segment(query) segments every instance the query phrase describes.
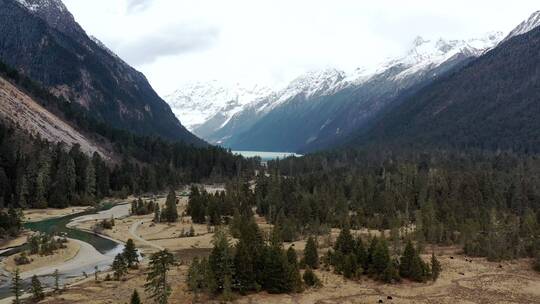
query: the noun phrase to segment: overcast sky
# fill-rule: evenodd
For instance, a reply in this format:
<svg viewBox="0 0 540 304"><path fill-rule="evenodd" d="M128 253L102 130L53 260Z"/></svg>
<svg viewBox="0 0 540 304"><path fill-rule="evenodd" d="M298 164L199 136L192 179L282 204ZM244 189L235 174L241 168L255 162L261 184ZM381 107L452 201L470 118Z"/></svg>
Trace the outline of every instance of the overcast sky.
<svg viewBox="0 0 540 304"><path fill-rule="evenodd" d="M279 87L305 71L328 67L335 67L346 70L372 65L389 57L401 55L406 51L414 38L419 35L427 39L455 39L476 37L490 31L502 31L506 33L540 7L538 0L498 1L454 0L450 1L416 0L381 0L365 1L343 0L109 0L63 0L78 21L88 33L97 37L122 58L145 74L159 94L166 95L185 82L213 80L232 82L258 83Z"/></svg>

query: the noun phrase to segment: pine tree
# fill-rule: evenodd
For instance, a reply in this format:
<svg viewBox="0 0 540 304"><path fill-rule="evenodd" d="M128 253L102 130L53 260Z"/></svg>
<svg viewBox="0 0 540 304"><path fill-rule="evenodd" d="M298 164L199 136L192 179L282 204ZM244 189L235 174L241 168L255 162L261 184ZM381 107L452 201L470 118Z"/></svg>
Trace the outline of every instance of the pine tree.
<svg viewBox="0 0 540 304"><path fill-rule="evenodd" d="M354 240L350 232L350 230L348 224L346 224L341 230L339 235L336 241L334 248L336 251L340 251L342 254L346 255L352 252L354 247Z"/></svg>
<svg viewBox="0 0 540 304"><path fill-rule="evenodd" d="M287 250L287 258L289 269L289 279L291 283L292 287L292 291L297 292L301 292L303 288L302 285L302 279L299 270L298 260L296 252L292 246Z"/></svg>
<svg viewBox="0 0 540 304"><path fill-rule="evenodd" d="M224 287L224 280L227 275L232 278L233 274L233 259L232 252L230 246L230 241L225 231L219 230L214 234L213 244L214 246L209 257L209 262L211 270L215 277L217 291L216 289L215 292L222 292Z"/></svg>
<svg viewBox="0 0 540 304"><path fill-rule="evenodd" d="M159 204L156 204L154 211L154 215L153 220L154 223L159 223L161 220L161 215L160 208Z"/></svg>
<svg viewBox="0 0 540 304"><path fill-rule="evenodd" d="M43 290L42 284L41 283L36 275L34 275L31 280L31 287L32 297L34 301L38 302L44 299L45 297Z"/></svg>
<svg viewBox="0 0 540 304"><path fill-rule="evenodd" d="M22 294L22 282L19 269L17 268L14 273L12 279L11 290L14 296L13 304L20 304L21 302L20 298Z"/></svg>
<svg viewBox="0 0 540 304"><path fill-rule="evenodd" d="M368 273L376 277L380 278L391 262L390 257L388 246L385 240L382 237L377 243L372 258L372 262L369 269L368 268Z"/></svg>
<svg viewBox="0 0 540 304"><path fill-rule="evenodd" d="M403 254L400 261L400 267L399 272L402 277L411 279L419 282L423 282L430 275L429 270L429 265L423 262L417 251L414 247L411 241L409 240L406 246Z"/></svg>
<svg viewBox="0 0 540 304"><path fill-rule="evenodd" d="M141 304L140 296L139 295L137 290L135 289L132 294L130 301L130 304Z"/></svg>
<svg viewBox="0 0 540 304"><path fill-rule="evenodd" d="M399 272L402 277L406 278L410 278L411 276L412 271L412 267L416 253L416 251L411 241L409 240L406 245L404 251L400 260Z"/></svg>
<svg viewBox="0 0 540 304"><path fill-rule="evenodd" d="M119 280L122 279L127 272L127 265L124 257L123 254L117 254L113 262L111 267L114 272L114 276L115 280Z"/></svg>
<svg viewBox="0 0 540 304"><path fill-rule="evenodd" d="M55 269L54 274L53 272L54 280L54 291L57 292L60 290L59 275L58 269Z"/></svg>
<svg viewBox="0 0 540 304"><path fill-rule="evenodd" d="M238 287L241 294L245 294L247 291L256 290L257 288L257 278L255 268L255 258L246 240L241 238L236 246L236 253L234 257L235 280L237 281Z"/></svg>
<svg viewBox="0 0 540 304"><path fill-rule="evenodd" d="M311 287L318 286L321 284L320 281L313 271L309 268L304 272L303 277L303 278L305 285Z"/></svg>
<svg viewBox="0 0 540 304"><path fill-rule="evenodd" d="M437 259L434 253L432 253L431 262L431 277L433 281L436 281L438 278L442 269L441 266L440 262Z"/></svg>
<svg viewBox="0 0 540 304"><path fill-rule="evenodd" d="M92 162L88 162L87 165L85 172L85 193L88 198L92 200L93 200L96 194L96 174L94 166Z"/></svg>
<svg viewBox="0 0 540 304"><path fill-rule="evenodd" d="M131 268L137 266L138 262L139 263L137 250L135 246L134 242L132 239L128 239L125 246L123 251L123 255L127 265L127 267Z"/></svg>
<svg viewBox="0 0 540 304"><path fill-rule="evenodd" d="M355 243L355 247L354 252L357 259L357 261L358 265L362 267L365 270L367 266L368 255L365 248L363 240L359 237L358 237Z"/></svg>
<svg viewBox="0 0 540 304"><path fill-rule="evenodd" d="M381 275L380 278L383 282L387 283L391 283L400 281L399 272L397 265L396 266L397 262L389 262L386 268Z"/></svg>
<svg viewBox="0 0 540 304"><path fill-rule="evenodd" d="M167 280L167 272L169 271L170 267L174 265L174 256L166 250L164 250L153 254L150 258L149 268L150 270L147 275L145 286L146 293L149 293L151 300L152 298L156 304L167 304L171 292L171 288Z"/></svg>
<svg viewBox="0 0 540 304"><path fill-rule="evenodd" d="M314 238L310 236L307 241L306 246L304 250L304 259L305 265L311 268L312 269L317 269L319 266L319 258L316 244Z"/></svg>
<svg viewBox="0 0 540 304"><path fill-rule="evenodd" d="M165 206L163 210L162 215L166 221L170 223L172 222L176 222L178 218L178 215L176 203L176 195L174 191L175 190L170 190L170 191L166 199L166 201Z"/></svg>

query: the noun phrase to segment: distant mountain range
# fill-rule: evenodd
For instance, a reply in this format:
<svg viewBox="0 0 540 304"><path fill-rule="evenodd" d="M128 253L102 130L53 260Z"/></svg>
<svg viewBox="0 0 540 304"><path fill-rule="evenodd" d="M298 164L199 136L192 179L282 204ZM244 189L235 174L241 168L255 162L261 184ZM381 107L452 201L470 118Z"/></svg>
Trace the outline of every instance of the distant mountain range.
<svg viewBox="0 0 540 304"><path fill-rule="evenodd" d="M56 95L83 106L88 110L88 114L114 127L128 130L141 135L154 135L169 139L200 145L206 144L185 129L175 116L168 105L156 94L144 76L122 60L96 39L89 37L76 22L71 14L60 0L0 0L0 60L22 72L26 76L37 81Z"/></svg>
<svg viewBox="0 0 540 304"><path fill-rule="evenodd" d="M451 70L464 65L499 43L503 37L502 33L494 32L479 38L464 40L427 40L420 37L415 39L409 51L402 57L389 60L372 69L359 68L350 74L331 68L307 73L292 81L286 88L271 92L266 89L258 90L256 94L245 94L246 90L233 90L226 94L216 95L215 91L220 91L221 85L215 81L200 86L205 89L194 90L190 87L183 87L165 98L183 121L184 118L197 117L197 123L191 127L194 132L210 142L241 150L286 151L305 152L331 147L345 140L352 133L361 128L366 128L381 111L397 105L400 96L413 93ZM234 96L241 96L238 100ZM205 115L198 115L204 111Z"/></svg>

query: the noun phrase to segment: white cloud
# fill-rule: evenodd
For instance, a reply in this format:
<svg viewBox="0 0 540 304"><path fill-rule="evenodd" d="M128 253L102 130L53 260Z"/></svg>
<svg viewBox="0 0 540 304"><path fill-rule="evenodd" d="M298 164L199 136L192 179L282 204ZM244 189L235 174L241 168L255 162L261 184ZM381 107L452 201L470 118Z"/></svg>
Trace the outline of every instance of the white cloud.
<svg viewBox="0 0 540 304"><path fill-rule="evenodd" d="M127 12L130 13L138 12L142 11L146 9L150 6L153 1L154 0L127 0L126 7Z"/></svg>
<svg viewBox="0 0 540 304"><path fill-rule="evenodd" d="M63 0L84 28L145 74L161 95L172 92L181 82L213 79L235 81L259 82L272 85L281 85L307 70L331 66L348 70L382 61L387 57L402 54L416 35L434 39L441 37L453 39L474 37L489 31L508 31L539 8L536 0L522 0L510 4L507 0L489 1L455 0L451 1L413 0L404 1L384 0L374 1L326 0L181 0Z"/></svg>

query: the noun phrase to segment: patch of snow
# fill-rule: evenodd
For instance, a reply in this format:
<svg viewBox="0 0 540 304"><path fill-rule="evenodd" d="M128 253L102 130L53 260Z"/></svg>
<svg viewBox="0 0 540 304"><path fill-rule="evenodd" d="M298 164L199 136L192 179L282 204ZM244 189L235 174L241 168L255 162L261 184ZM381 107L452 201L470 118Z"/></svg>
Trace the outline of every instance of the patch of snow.
<svg viewBox="0 0 540 304"><path fill-rule="evenodd" d="M33 12L36 12L45 9L55 8L61 12L63 12L67 11L67 9L61 0L17 0L18 2L29 10Z"/></svg>
<svg viewBox="0 0 540 304"><path fill-rule="evenodd" d="M513 37L524 34L540 26L540 11L536 11L526 20L521 23L514 29L510 32L508 36L504 39L505 41Z"/></svg>

